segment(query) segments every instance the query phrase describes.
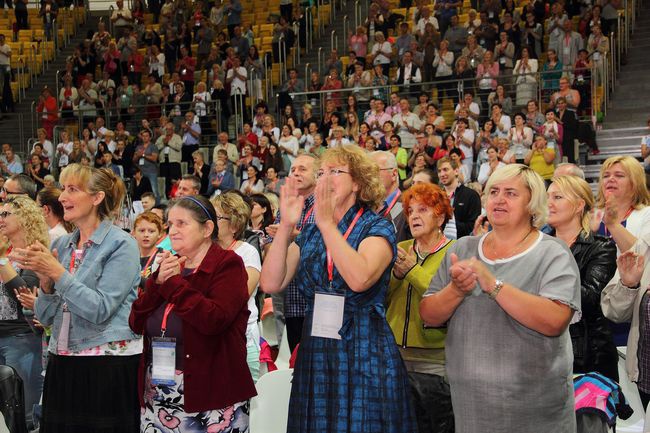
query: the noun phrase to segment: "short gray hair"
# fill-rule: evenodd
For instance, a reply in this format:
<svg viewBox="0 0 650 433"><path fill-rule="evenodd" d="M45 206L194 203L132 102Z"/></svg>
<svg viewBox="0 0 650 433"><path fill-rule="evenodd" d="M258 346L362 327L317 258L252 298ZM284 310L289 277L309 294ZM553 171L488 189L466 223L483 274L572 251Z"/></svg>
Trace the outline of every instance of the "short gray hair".
<svg viewBox="0 0 650 433"><path fill-rule="evenodd" d="M555 173L557 173L559 169L562 175L569 175L578 177L585 180L585 175L584 171L580 167L575 164L571 163L561 163L556 166ZM556 176L559 174L555 174Z"/></svg>
<svg viewBox="0 0 650 433"><path fill-rule="evenodd" d="M489 194L492 187L496 184L519 177L531 193L531 198L528 204L527 209L531 217L531 222L532 226L538 229L545 225L548 214L547 196L544 182L540 175L526 165L520 164L509 164L497 169L489 178L484 188L484 194Z"/></svg>
<svg viewBox="0 0 650 433"><path fill-rule="evenodd" d="M369 154L376 162L378 159L382 159L386 162L386 167L380 167L380 169L386 168L387 169L397 169L398 167L397 161L395 156L392 152L386 151L374 151Z"/></svg>

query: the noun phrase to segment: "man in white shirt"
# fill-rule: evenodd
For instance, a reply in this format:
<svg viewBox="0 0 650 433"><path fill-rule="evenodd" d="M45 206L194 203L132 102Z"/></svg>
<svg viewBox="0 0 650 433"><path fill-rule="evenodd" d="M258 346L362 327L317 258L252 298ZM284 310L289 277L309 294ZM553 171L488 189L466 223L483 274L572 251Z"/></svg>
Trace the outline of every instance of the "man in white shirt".
<svg viewBox="0 0 650 433"><path fill-rule="evenodd" d="M421 83L422 80L421 75L420 68L412 62L412 52L407 50L404 54L402 61L402 64L398 70L397 77L395 83L399 85L408 85L414 83Z"/></svg>
<svg viewBox="0 0 650 433"><path fill-rule="evenodd" d="M393 116L392 120L398 130L397 134L401 137L402 145L405 149L412 149L416 142L414 134L420 130L421 126L421 122L418 115L410 111L410 102L405 98L400 99L400 113Z"/></svg>
<svg viewBox="0 0 650 433"><path fill-rule="evenodd" d="M246 94L246 85L248 74L246 68L242 66L239 57L235 57L233 60L233 67L228 70L226 77L226 83L230 84L231 110L232 113L243 111L244 116L246 113L244 102Z"/></svg>
<svg viewBox="0 0 650 433"><path fill-rule="evenodd" d="M133 22L133 18L130 10L124 8L124 4L123 0L117 0L116 4L117 8L113 12L110 18L113 24L114 28L114 35L117 41L122 37L123 33L131 28Z"/></svg>
<svg viewBox="0 0 650 433"><path fill-rule="evenodd" d="M10 63L11 55L11 47L5 43L5 36L2 34L0 34L0 92L4 88L4 84L5 80L10 79L11 69Z"/></svg>
<svg viewBox="0 0 650 433"><path fill-rule="evenodd" d="M228 159L232 164L237 165L239 158L239 154L236 146L228 141L230 136L225 132L220 132L217 138L218 142L213 151L213 161L216 161L218 158L218 152L221 148L227 152Z"/></svg>
<svg viewBox="0 0 650 433"><path fill-rule="evenodd" d="M437 19L433 16L431 16L431 10L427 7L423 7L421 10L421 16L417 23L415 30L415 34L418 38L424 34L425 30L426 24L431 23L434 27L437 32L439 29L439 24Z"/></svg>

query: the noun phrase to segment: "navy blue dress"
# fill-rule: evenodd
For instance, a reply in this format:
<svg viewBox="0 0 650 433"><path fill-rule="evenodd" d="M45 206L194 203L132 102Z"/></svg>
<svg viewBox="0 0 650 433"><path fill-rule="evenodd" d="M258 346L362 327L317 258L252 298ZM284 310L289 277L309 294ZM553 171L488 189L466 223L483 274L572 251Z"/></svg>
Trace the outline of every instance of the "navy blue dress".
<svg viewBox="0 0 650 433"><path fill-rule="evenodd" d="M289 410L288 433L404 433L417 431L411 404L407 373L390 328L385 318L384 303L392 265L387 268L375 285L360 294L351 291L335 268L331 290L328 283L325 245L318 227L314 224L303 229L296 242L300 248L300 263L295 280L308 303L302 337L296 361ZM314 297L316 292L346 294L343 325L339 333L343 339L337 340L311 336ZM384 237L391 246L394 258L396 253L395 231L391 223L366 209L346 240L355 250L366 237ZM338 224L339 231L344 234L358 210L359 206L353 206Z"/></svg>

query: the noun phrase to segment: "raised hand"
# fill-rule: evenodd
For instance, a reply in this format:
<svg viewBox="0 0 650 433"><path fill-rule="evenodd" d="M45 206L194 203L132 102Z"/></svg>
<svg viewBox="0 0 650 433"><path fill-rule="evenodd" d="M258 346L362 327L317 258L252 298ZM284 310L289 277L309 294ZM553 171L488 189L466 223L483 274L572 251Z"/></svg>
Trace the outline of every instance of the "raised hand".
<svg viewBox="0 0 650 433"><path fill-rule="evenodd" d="M156 279L156 284L162 284L170 278L175 275L180 275L183 265L187 259L186 257L179 257L172 254L168 251L164 251L161 256L159 260L159 264L158 275Z"/></svg>
<svg viewBox="0 0 650 433"><path fill-rule="evenodd" d="M603 217L603 221L607 226L619 223L618 207L615 202L613 195L611 193L606 196L605 207Z"/></svg>
<svg viewBox="0 0 650 433"><path fill-rule="evenodd" d="M303 208L305 198L301 195L299 193L296 180L291 177L287 177L285 184L280 188L280 204L281 224L290 226L293 228L298 224Z"/></svg>
<svg viewBox="0 0 650 433"><path fill-rule="evenodd" d="M618 257L617 262L621 283L627 287L634 287L640 283L644 269L644 258L630 250L625 252Z"/></svg>
<svg viewBox="0 0 650 433"><path fill-rule="evenodd" d="M412 245L408 252L400 247L397 247L397 257L393 269L393 273L397 278L401 279L405 277L406 275L416 264L415 254Z"/></svg>
<svg viewBox="0 0 650 433"><path fill-rule="evenodd" d="M336 205L334 196L331 191L330 180L330 176L326 176L318 181L315 190L315 222L319 229L322 229L333 224L335 227L337 223L334 217L334 210Z"/></svg>

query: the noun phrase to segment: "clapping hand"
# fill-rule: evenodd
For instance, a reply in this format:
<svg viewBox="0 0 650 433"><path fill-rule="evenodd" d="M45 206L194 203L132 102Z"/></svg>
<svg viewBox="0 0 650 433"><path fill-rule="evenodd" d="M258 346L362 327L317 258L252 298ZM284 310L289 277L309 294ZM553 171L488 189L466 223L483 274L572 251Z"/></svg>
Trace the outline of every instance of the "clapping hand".
<svg viewBox="0 0 650 433"><path fill-rule="evenodd" d="M58 254L55 248L51 253L49 249L39 242L37 242L26 248L15 248L9 256L10 260L16 263L20 269L30 270L34 271L41 280L52 280L57 281L65 271L65 270L58 260Z"/></svg>
<svg viewBox="0 0 650 433"><path fill-rule="evenodd" d="M180 275L182 268L184 264L188 257L179 257L172 254L168 251L164 251L157 260L159 264L158 275L156 279L156 284L162 284L170 278L176 275Z"/></svg>
<svg viewBox="0 0 650 433"><path fill-rule="evenodd" d="M618 257L617 262L621 285L622 284L627 287L634 287L640 283L643 274L645 262L643 256L640 255L631 250L625 252Z"/></svg>
<svg viewBox="0 0 650 433"><path fill-rule="evenodd" d="M334 218L334 210L336 205L335 198L331 190L330 176L326 176L320 179L315 188L315 221L320 230L332 224L336 227L336 222Z"/></svg>
<svg viewBox="0 0 650 433"><path fill-rule="evenodd" d="M15 292L16 297L24 309L28 309L33 311L35 302L37 295L37 288L30 289L26 287L21 287L18 289L14 289L14 294Z"/></svg>
<svg viewBox="0 0 650 433"><path fill-rule="evenodd" d="M298 224L303 208L305 198L301 195L299 193L296 179L288 176L285 183L280 190L280 204L281 224L290 226L293 228Z"/></svg>
<svg viewBox="0 0 650 433"><path fill-rule="evenodd" d="M489 222L486 215L481 215L476 220L472 234L475 236L481 236L489 232L490 231L489 226Z"/></svg>
<svg viewBox="0 0 650 433"><path fill-rule="evenodd" d="M603 221L606 226L610 226L619 222L618 208L613 197L612 192L606 195L605 207L603 217Z"/></svg>
<svg viewBox="0 0 650 433"><path fill-rule="evenodd" d="M469 260L465 260L461 261L456 254L452 253L450 257L452 266L450 267L451 287L460 295L464 297L470 294L474 289L478 280L477 276Z"/></svg>

